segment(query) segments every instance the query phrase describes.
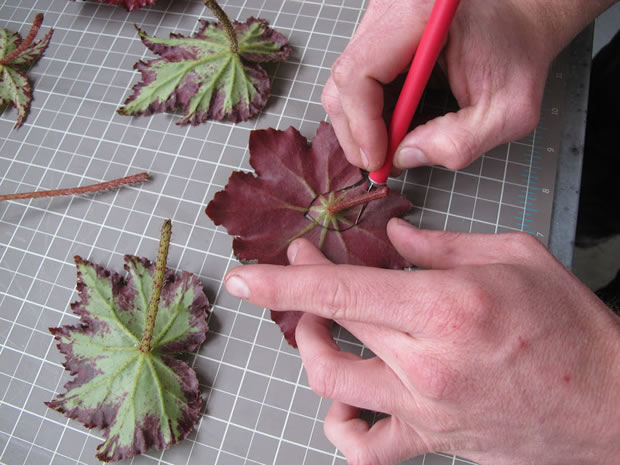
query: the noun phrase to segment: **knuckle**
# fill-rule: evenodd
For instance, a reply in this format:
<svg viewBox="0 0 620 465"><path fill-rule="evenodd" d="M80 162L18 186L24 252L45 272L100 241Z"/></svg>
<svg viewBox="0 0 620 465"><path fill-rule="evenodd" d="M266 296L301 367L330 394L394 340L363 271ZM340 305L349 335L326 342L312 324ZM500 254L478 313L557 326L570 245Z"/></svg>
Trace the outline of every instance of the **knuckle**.
<svg viewBox="0 0 620 465"><path fill-rule="evenodd" d="M432 245L434 257L440 257L451 256L458 251L464 236L465 238L467 233L448 231L434 231L435 236ZM431 268L434 266L431 263Z"/></svg>
<svg viewBox="0 0 620 465"><path fill-rule="evenodd" d="M491 308L493 304L493 297L487 285L481 283L476 280L469 279L461 297L461 307L468 313L470 317L474 316L475 317L485 313L485 309Z"/></svg>
<svg viewBox="0 0 620 465"><path fill-rule="evenodd" d="M357 440L357 438L349 436L347 440L343 442L343 424L340 422L328 417L324 423L323 431L327 439L338 448L345 457L349 465L377 465L378 463L372 453L367 449L366 445Z"/></svg>
<svg viewBox="0 0 620 465"><path fill-rule="evenodd" d="M324 422L323 429L326 438L333 444L340 449L342 448L337 444L340 437L339 433L340 427L339 429L340 424L335 420L328 415Z"/></svg>
<svg viewBox="0 0 620 465"><path fill-rule="evenodd" d="M503 139L510 140L519 139L526 136L536 128L540 118L540 110L536 105L531 102L525 102L517 106L513 105L511 110L506 112L504 119L502 130L508 136Z"/></svg>
<svg viewBox="0 0 620 465"><path fill-rule="evenodd" d="M516 92L502 93L498 104L501 108L501 113L504 115L502 123L498 130L507 136L503 138L507 141L521 138L526 136L535 129L540 119L540 106L541 98L537 80L525 89ZM519 97L515 97L515 94L520 95Z"/></svg>
<svg viewBox="0 0 620 465"><path fill-rule="evenodd" d="M333 320L345 320L350 319L353 315L353 309L356 309L357 301L356 292L349 286L351 285L338 280L325 280L322 289L319 289L318 298L322 299L324 310Z"/></svg>
<svg viewBox="0 0 620 465"><path fill-rule="evenodd" d="M457 328L459 328L460 336L463 337L462 343L467 344L469 342L480 340L482 335L488 332L493 323L495 316L495 299L490 289L486 286L478 282L470 280L467 286L463 291L461 297L461 301L459 314L455 318Z"/></svg>
<svg viewBox="0 0 620 465"><path fill-rule="evenodd" d="M340 99L337 90L334 86L326 86L322 93L321 98L321 102L326 111L331 117L340 115L342 113L342 109Z"/></svg>
<svg viewBox="0 0 620 465"><path fill-rule="evenodd" d="M288 303L295 297L289 288L279 284L276 280L268 280L270 281L261 282L261 292L263 296L264 303L270 308L274 310L284 310L289 308Z"/></svg>
<svg viewBox="0 0 620 465"><path fill-rule="evenodd" d="M352 139L358 143L360 143L369 139L368 127L364 125L361 121L353 119L349 119L349 126Z"/></svg>
<svg viewBox="0 0 620 465"><path fill-rule="evenodd" d="M381 463L377 456L370 450L366 447L358 447L354 450L348 451L345 456L349 465L378 465Z"/></svg>
<svg viewBox="0 0 620 465"><path fill-rule="evenodd" d="M520 117L522 126L522 130L523 136L533 131L536 127L540 119L540 110L538 104L531 102L529 102L522 107Z"/></svg>
<svg viewBox="0 0 620 465"><path fill-rule="evenodd" d="M342 88L350 85L351 79L354 79L356 74L359 72L359 66L349 53L345 52L333 63L331 70L331 76L337 88Z"/></svg>
<svg viewBox="0 0 620 465"><path fill-rule="evenodd" d="M474 339L491 324L494 311L495 297L491 288L471 275L471 270L463 269L454 272L451 290L443 295L440 311L434 312L435 325L439 332L445 336L449 336L460 344L465 344L470 338Z"/></svg>
<svg viewBox="0 0 620 465"><path fill-rule="evenodd" d="M452 435L456 432L462 431L463 425L461 421L457 417L448 415L437 415L434 411L428 415L432 418L425 424L432 436L444 436ZM428 450L442 450L435 447Z"/></svg>
<svg viewBox="0 0 620 465"><path fill-rule="evenodd" d="M338 374L333 364L323 357L315 357L304 363L307 372L309 385L313 392L319 396L324 398L333 399L337 392L338 380Z"/></svg>
<svg viewBox="0 0 620 465"><path fill-rule="evenodd" d="M452 155L443 160L442 164L447 168L453 170L459 170L469 165L480 155L479 150L479 136L470 131L465 128L461 128L453 133L446 133L445 137L446 153Z"/></svg>
<svg viewBox="0 0 620 465"><path fill-rule="evenodd" d="M436 356L426 355L418 358L412 365L411 369L412 377L411 381L419 392L428 399L436 401L441 401L450 400L454 398L460 384L458 378L456 371L448 367L446 363Z"/></svg>
<svg viewBox="0 0 620 465"><path fill-rule="evenodd" d="M546 249L533 235L522 232L517 232L513 233L508 233L504 235L507 245L512 253L520 257L531 259L540 256L541 252Z"/></svg>

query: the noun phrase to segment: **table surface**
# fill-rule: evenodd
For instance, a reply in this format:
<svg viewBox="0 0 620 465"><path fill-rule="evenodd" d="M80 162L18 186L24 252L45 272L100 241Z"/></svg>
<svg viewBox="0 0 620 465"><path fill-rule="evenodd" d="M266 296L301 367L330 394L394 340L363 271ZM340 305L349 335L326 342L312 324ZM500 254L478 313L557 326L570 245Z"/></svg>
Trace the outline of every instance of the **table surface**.
<svg viewBox="0 0 620 465"><path fill-rule="evenodd" d="M30 73L35 85L33 106L23 128L13 130L16 113L11 108L0 115L0 192L7 193L91 184L147 170L154 179L142 185L93 195L0 203L0 462L14 465L96 463L95 451L100 435L44 406L69 379L48 328L76 322L68 307L75 297L75 254L120 271L124 253L155 258L161 223L167 217L174 221L169 267L199 275L213 305L208 340L188 360L197 372L206 406L190 439L165 451L151 451L131 463L200 464L345 464L345 460L324 437L321 424L329 404L310 391L297 351L287 346L266 310L239 301L222 290L222 278L228 269L238 264L231 252L232 239L203 213L207 202L225 185L232 170L249 170L247 142L251 129L296 126L309 139L326 116L320 104L320 95L332 64L346 46L362 14L364 0L287 1L281 0L229 0L221 3L232 18L263 17L289 38L295 52L287 62L270 68L273 95L266 109L256 119L240 124L209 122L196 127L178 126L179 115L169 114L132 118L115 113L139 75L131 69L136 61L153 57L138 40L133 24L161 37L171 32L189 34L195 30L198 18L212 18L200 0L159 0L155 6L128 14L124 9L96 3L59 0L6 0L0 7L0 26L26 34L35 12L45 13L43 31L55 27L50 49ZM407 218L419 227L491 233L526 230L546 242L549 236L556 174L564 127L575 118L565 115L567 85L563 79L572 59L567 55L557 61L548 83L540 126L530 136L492 150L471 166L457 173L438 167L411 170L389 184L407 195L415 207ZM342 349L368 356L368 351L340 328L335 332ZM431 465L468 463L447 455L431 454L408 463ZM429 110L448 109L450 101L446 95L430 93L423 103Z"/></svg>

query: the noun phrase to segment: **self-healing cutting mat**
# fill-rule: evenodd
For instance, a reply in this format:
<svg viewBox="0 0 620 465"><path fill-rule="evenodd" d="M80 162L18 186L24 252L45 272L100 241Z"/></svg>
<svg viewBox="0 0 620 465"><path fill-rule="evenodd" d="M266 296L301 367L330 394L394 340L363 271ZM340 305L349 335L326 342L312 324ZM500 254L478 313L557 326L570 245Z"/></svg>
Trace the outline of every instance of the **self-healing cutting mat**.
<svg viewBox="0 0 620 465"><path fill-rule="evenodd" d="M201 420L188 440L164 452L152 451L131 461L136 464L251 464L306 465L345 464L344 459L323 436L323 420L329 404L310 391L297 351L287 346L267 312L234 299L222 289L222 277L236 262L231 253L231 238L208 220L203 210L216 191L222 190L232 170L249 169L247 143L251 129L295 126L310 138L326 115L320 104L320 95L332 64L346 46L362 16L363 0L294 1L290 0L229 0L221 3L232 18L263 17L289 38L294 51L287 63L270 66L274 93L264 113L250 122L236 125L210 122L196 127L176 126L179 115L165 114L135 118L120 116L115 112L140 76L132 68L136 61L153 57L137 38L133 24L161 37L173 32L192 34L201 18L213 18L199 0L159 0L156 5L130 14L121 8L96 3L59 0L5 0L0 7L0 26L26 34L35 13L45 13L43 30L56 29L49 50L29 74L35 80L34 101L24 127L14 131L16 112L10 108L0 115L0 193L8 193L91 184L147 170L154 179L143 185L87 196L0 203L0 462L12 465L97 463L95 449L100 440L97 431L91 431L44 406L69 379L48 328L77 321L68 308L75 297L74 254L120 271L124 253L155 258L161 223L168 216L174 221L169 266L199 275L213 304L208 340L189 360L197 372L206 404ZM546 241L549 231L563 95L561 59L550 77L540 126L528 137L493 150L459 173L437 167L413 170L390 183L409 197L415 206L408 218L421 227L479 232L527 231ZM409 463L433 465L466 463L449 456L428 454ZM367 355L362 346L344 332L337 333L343 349ZM449 108L449 98L431 93L424 101L425 108Z"/></svg>

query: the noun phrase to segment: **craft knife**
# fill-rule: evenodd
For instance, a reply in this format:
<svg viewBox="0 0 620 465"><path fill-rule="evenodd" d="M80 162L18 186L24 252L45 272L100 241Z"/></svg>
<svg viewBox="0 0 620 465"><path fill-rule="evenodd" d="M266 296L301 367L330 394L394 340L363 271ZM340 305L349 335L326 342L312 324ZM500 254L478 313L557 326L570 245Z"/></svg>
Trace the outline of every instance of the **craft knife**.
<svg viewBox="0 0 620 465"><path fill-rule="evenodd" d="M429 19L419 43L395 108L391 121L388 134L388 149L384 164L379 170L369 173L368 177L369 183L367 191L370 191L377 186L386 184L388 178L393 165L393 158L396 150L405 136L410 125L430 76L444 44L451 24L459 4L461 0L435 0ZM365 208L366 204L360 209L360 211L354 224L358 223Z"/></svg>

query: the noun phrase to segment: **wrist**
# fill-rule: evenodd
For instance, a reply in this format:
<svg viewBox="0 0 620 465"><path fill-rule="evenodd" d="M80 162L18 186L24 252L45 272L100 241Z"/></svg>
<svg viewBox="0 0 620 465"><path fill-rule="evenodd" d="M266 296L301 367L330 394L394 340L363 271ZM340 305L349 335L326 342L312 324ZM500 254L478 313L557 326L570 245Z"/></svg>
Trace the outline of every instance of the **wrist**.
<svg viewBox="0 0 620 465"><path fill-rule="evenodd" d="M609 330L609 334L602 337L607 337L608 344L605 351L609 354L610 363L608 365L607 376L601 380L603 388L603 400L600 415L602 420L599 426L602 441L601 459L595 462L599 464L610 464L617 463L620 456L620 318L610 311L610 318L612 321ZM601 354L602 358L606 355Z"/></svg>
<svg viewBox="0 0 620 465"><path fill-rule="evenodd" d="M535 30L539 31L538 43L546 47L549 53L554 57L566 47L572 40L579 33L589 24L607 9L620 0L513 0L514 6L534 22Z"/></svg>
<svg viewBox="0 0 620 465"><path fill-rule="evenodd" d="M585 363L582 367L581 383L578 388L582 393L576 397L580 406L575 412L568 409L566 417L567 424L572 421L580 426L571 441L575 446L569 456L564 457L565 463L573 463L583 465L608 465L617 464L620 456L620 319L601 302L590 307L587 324L583 332L584 338L582 348Z"/></svg>

